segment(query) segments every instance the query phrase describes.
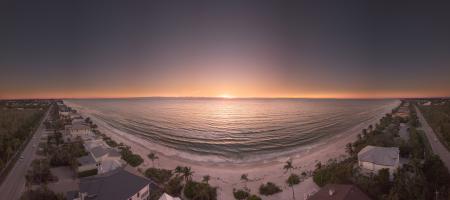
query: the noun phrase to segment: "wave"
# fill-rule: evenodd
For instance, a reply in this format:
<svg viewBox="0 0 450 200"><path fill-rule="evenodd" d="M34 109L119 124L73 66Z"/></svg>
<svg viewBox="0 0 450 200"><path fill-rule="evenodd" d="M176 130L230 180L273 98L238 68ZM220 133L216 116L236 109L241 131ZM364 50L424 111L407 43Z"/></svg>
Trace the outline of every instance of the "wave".
<svg viewBox="0 0 450 200"><path fill-rule="evenodd" d="M314 147L325 144L333 137L338 137L355 131L360 132L362 128L372 124L399 104L398 100L297 100L226 100L222 101L205 99L168 99L140 99L90 100L66 100L65 102L79 111L92 117L95 122L107 130L135 140L140 144L146 146L152 146L159 150L163 149L165 154L173 155L187 159L215 162L230 162L237 163L268 160L298 152L307 151Z"/></svg>

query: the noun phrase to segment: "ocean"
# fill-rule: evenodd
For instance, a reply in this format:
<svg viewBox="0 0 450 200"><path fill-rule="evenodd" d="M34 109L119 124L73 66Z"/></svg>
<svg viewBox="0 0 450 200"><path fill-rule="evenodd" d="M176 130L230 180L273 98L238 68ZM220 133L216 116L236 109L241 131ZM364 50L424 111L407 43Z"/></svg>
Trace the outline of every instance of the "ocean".
<svg viewBox="0 0 450 200"><path fill-rule="evenodd" d="M286 153L309 148L326 140L340 135L357 126L379 118L399 105L400 101L392 99L382 100L346 100L324 99L231 99L209 98L134 98L130 99L70 99L64 101L69 105L99 122L119 131L149 142L149 144L156 144L178 152L183 152L185 158L189 159L198 156L208 156L229 161L239 162L252 161L260 159L269 159Z"/></svg>

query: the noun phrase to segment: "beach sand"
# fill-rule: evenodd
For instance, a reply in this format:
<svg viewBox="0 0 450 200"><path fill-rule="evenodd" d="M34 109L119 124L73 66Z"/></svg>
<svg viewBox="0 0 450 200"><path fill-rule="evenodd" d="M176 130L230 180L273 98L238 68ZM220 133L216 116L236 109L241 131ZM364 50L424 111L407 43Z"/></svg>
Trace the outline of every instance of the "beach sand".
<svg viewBox="0 0 450 200"><path fill-rule="evenodd" d="M270 160L241 164L206 162L192 161L197 159L186 159L188 155L179 156L177 151L150 142L138 136L128 134L114 128L100 120L97 119L86 110L79 109L80 114L85 117L89 117L97 124L100 131L119 143L123 143L131 147L133 152L141 155L145 162L139 166L143 171L152 166L152 161L146 156L151 152L156 153L159 159L155 161L155 167L167 169L173 169L177 166L190 166L194 172L193 179L200 182L205 174L211 176L209 183L213 186L218 187L218 200L233 200L233 188L242 188L246 186L250 189L252 194L258 194L258 189L261 184L270 181L282 187L283 192L270 196L260 196L265 200L292 199L292 189L286 185L286 180L291 173L286 173L283 169L286 160L292 159L295 168L291 172L299 174L305 171L314 170L316 163L320 161L324 163L330 159L337 158L343 158L345 155L345 145L355 140L357 135L362 129L378 122L381 117L390 112L389 110L366 122L354 127L349 130L339 134L318 145L312 146L302 150L300 152ZM304 199L304 195L320 188L312 181L312 178L309 178L294 187L296 199ZM241 174L248 174L249 182L244 182L240 180Z"/></svg>

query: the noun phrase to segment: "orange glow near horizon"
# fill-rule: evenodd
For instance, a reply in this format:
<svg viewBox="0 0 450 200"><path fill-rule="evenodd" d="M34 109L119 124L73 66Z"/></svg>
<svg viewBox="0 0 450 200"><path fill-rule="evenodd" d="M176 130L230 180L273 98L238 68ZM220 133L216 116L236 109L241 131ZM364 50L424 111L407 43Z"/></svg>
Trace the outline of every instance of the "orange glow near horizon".
<svg viewBox="0 0 450 200"><path fill-rule="evenodd" d="M228 99L239 98L322 98L345 99L395 98L405 98L428 97L444 97L449 95L444 92L430 91L425 93L409 92L395 92L389 91L381 92L379 91L375 93L373 92L362 91L352 92L318 92L304 91L306 92L284 91L280 90L276 93L269 93L268 91L251 89L252 90L235 89L237 90L227 90L232 92L218 92L205 90L205 92L200 92L197 90L190 92L187 90L181 90L178 92L162 92L158 91L154 92L149 92L141 90L129 91L130 90L112 91L93 90L91 91L72 91L68 90L64 92L54 91L47 92L35 91L20 91L10 93L7 95L0 95L0 99L10 99L43 98L122 98L145 97L212 97Z"/></svg>

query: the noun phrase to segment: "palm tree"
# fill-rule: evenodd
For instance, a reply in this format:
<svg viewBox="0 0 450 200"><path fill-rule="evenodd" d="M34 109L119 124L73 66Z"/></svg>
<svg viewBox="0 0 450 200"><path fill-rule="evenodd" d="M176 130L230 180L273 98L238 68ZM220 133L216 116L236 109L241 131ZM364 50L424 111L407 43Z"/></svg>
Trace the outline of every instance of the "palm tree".
<svg viewBox="0 0 450 200"><path fill-rule="evenodd" d="M300 179L298 175L296 174L291 174L287 180L286 181L287 184L291 187L293 194L293 199L295 200L295 193L293 187L295 185L296 185L300 183Z"/></svg>
<svg viewBox="0 0 450 200"><path fill-rule="evenodd" d="M184 173L183 172L183 167L179 166L178 165L175 169L175 173L180 174Z"/></svg>
<svg viewBox="0 0 450 200"><path fill-rule="evenodd" d="M204 177L203 175L203 180L202 181L206 183L208 183L210 179L210 176L209 175L205 175Z"/></svg>
<svg viewBox="0 0 450 200"><path fill-rule="evenodd" d="M346 152L351 156L353 156L355 152L354 151L352 145L352 143L347 143L346 146Z"/></svg>
<svg viewBox="0 0 450 200"><path fill-rule="evenodd" d="M184 167L183 170L183 176L186 182L190 180L191 180L193 173L190 167Z"/></svg>
<svg viewBox="0 0 450 200"><path fill-rule="evenodd" d="M283 168L286 172L294 168L292 164L292 160L288 160L287 162L286 160L286 163L283 167Z"/></svg>
<svg viewBox="0 0 450 200"><path fill-rule="evenodd" d="M151 159L153 167L154 167L154 160L159 159L158 155L157 157L153 152L149 154L148 157L150 159Z"/></svg>

